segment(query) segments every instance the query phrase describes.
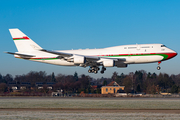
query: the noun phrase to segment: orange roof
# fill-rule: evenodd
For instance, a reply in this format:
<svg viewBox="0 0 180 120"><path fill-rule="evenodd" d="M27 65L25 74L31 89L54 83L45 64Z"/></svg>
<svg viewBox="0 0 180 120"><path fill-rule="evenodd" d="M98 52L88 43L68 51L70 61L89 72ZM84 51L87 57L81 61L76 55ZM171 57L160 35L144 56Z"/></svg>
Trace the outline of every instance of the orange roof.
<svg viewBox="0 0 180 120"><path fill-rule="evenodd" d="M117 84L117 82L113 81L106 86L119 86L121 85Z"/></svg>

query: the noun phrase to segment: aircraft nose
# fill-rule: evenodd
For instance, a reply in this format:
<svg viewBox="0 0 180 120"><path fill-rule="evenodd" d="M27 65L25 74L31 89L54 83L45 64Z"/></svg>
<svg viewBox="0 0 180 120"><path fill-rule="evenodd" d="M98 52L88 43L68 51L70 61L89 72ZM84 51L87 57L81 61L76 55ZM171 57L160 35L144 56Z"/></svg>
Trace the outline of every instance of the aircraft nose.
<svg viewBox="0 0 180 120"><path fill-rule="evenodd" d="M176 51L172 50L173 52L172 57L178 56L177 55L178 53Z"/></svg>
<svg viewBox="0 0 180 120"><path fill-rule="evenodd" d="M173 57L177 56L177 54L179 53L175 52Z"/></svg>
<svg viewBox="0 0 180 120"><path fill-rule="evenodd" d="M176 56L178 53L174 51L173 53L166 54L168 55L167 59L170 59Z"/></svg>

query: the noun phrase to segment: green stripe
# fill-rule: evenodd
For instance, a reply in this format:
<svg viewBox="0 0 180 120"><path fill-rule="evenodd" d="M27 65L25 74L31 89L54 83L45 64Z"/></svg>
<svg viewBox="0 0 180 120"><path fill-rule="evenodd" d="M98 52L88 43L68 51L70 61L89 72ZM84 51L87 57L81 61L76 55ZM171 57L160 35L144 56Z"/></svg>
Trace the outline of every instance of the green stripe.
<svg viewBox="0 0 180 120"><path fill-rule="evenodd" d="M120 55L106 56L99 56L102 57L126 57L130 56L128 57L135 56L153 56L158 55L163 57L163 61L164 60L169 57L167 56L169 55L163 54L145 54L141 55Z"/></svg>
<svg viewBox="0 0 180 120"><path fill-rule="evenodd" d="M127 57L130 56L128 57L137 56L157 56L158 55L163 57L163 61L164 60L168 58L168 55L164 54L144 54L142 55L120 55L106 56L99 56L102 57L106 58L115 57ZM28 60L55 60L60 58L47 58L33 59L34 58Z"/></svg>
<svg viewBox="0 0 180 120"><path fill-rule="evenodd" d="M26 40L23 38L21 39L12 39L15 40Z"/></svg>
<svg viewBox="0 0 180 120"><path fill-rule="evenodd" d="M32 59L34 58L30 59L31 60L55 60L59 58L48 58L36 59Z"/></svg>

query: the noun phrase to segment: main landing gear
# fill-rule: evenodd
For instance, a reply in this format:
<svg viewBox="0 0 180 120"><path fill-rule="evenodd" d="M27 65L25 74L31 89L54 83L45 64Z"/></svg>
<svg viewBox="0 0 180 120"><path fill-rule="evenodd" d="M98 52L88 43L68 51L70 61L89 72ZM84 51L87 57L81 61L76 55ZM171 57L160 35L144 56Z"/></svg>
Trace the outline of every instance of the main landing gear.
<svg viewBox="0 0 180 120"><path fill-rule="evenodd" d="M97 74L100 69L99 67L90 67L88 71L89 73L93 73Z"/></svg>
<svg viewBox="0 0 180 120"><path fill-rule="evenodd" d="M103 65L101 72L102 75L106 69Z"/></svg>
<svg viewBox="0 0 180 120"><path fill-rule="evenodd" d="M88 71L89 73L93 73L97 74L100 69L99 67L90 67ZM101 72L103 74L106 69L103 65Z"/></svg>
<svg viewBox="0 0 180 120"><path fill-rule="evenodd" d="M158 64L157 70L160 70L161 69L160 65L161 61L159 61Z"/></svg>

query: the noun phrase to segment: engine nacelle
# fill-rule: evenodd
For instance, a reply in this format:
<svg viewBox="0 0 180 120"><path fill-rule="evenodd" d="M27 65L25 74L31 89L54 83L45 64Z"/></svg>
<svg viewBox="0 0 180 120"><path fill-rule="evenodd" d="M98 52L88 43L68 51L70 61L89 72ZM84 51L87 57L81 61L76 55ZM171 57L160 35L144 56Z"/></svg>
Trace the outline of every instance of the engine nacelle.
<svg viewBox="0 0 180 120"><path fill-rule="evenodd" d="M123 63L121 64L116 64L116 66L121 68L125 68L129 65Z"/></svg>
<svg viewBox="0 0 180 120"><path fill-rule="evenodd" d="M115 63L115 61L113 60L104 60L103 62L103 66L106 67L114 67Z"/></svg>
<svg viewBox="0 0 180 120"><path fill-rule="evenodd" d="M77 64L84 64L85 62L85 57L81 56L75 56L74 59L74 63Z"/></svg>

